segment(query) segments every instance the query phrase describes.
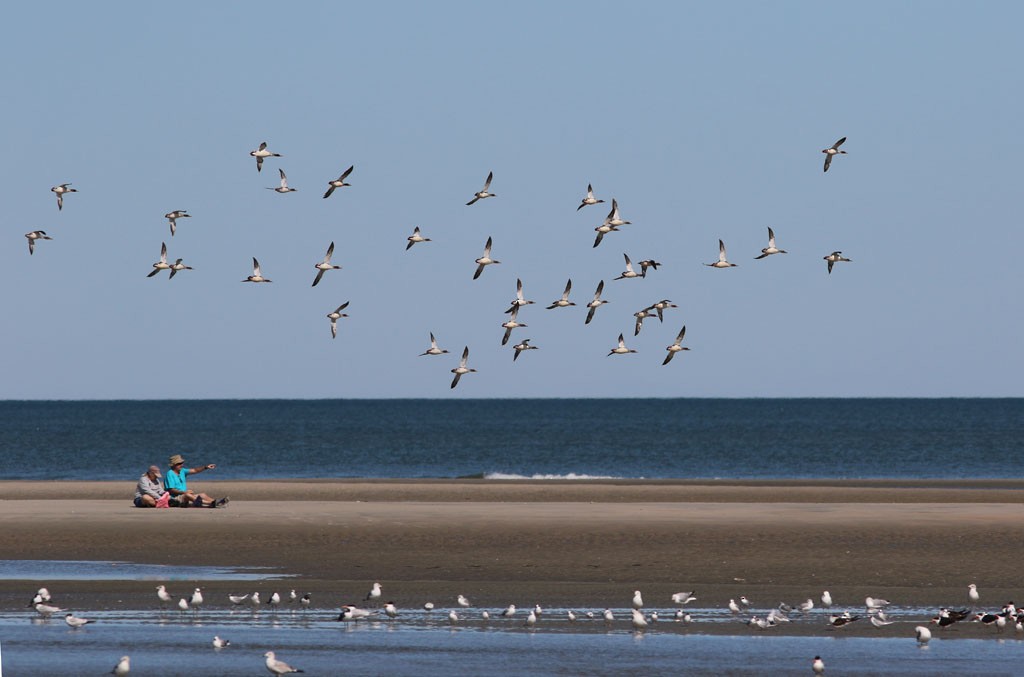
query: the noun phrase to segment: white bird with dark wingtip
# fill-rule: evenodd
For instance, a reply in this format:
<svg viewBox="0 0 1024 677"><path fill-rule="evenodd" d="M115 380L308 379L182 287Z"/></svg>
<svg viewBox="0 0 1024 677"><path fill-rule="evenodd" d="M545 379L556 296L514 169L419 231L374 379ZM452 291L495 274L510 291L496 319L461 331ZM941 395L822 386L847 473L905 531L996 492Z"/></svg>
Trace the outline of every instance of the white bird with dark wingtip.
<svg viewBox="0 0 1024 677"><path fill-rule="evenodd" d="M844 136L829 148L821 150L822 153L826 154L826 158L824 164L823 172L827 172L834 156L841 154L847 154L846 151L840 150L838 149L848 138Z"/></svg>
<svg viewBox="0 0 1024 677"><path fill-rule="evenodd" d="M632 264L630 259L627 254L624 253L624 257L626 265L626 270L622 272L619 276L613 279L615 280L637 278L642 276L633 270Z"/></svg>
<svg viewBox="0 0 1024 677"><path fill-rule="evenodd" d="M370 590L364 599L364 601L369 601L375 603L379 600L382 594L382 585L378 582L374 582Z"/></svg>
<svg viewBox="0 0 1024 677"><path fill-rule="evenodd" d="M594 195L593 189L591 184L588 184L587 191L587 195L582 201L580 205L578 206L577 211L581 210L583 207L597 204L604 203L604 200L600 199L597 199Z"/></svg>
<svg viewBox="0 0 1024 677"><path fill-rule="evenodd" d="M297 669L282 661L276 659L275 652L269 651L264 654L266 661L266 667L272 674L279 675L293 673L301 673L305 671Z"/></svg>
<svg viewBox="0 0 1024 677"><path fill-rule="evenodd" d="M261 267L257 259L253 256L253 274L247 277L247 278L241 282L268 283L273 281L262 276Z"/></svg>
<svg viewBox="0 0 1024 677"><path fill-rule="evenodd" d="M741 612L740 606L736 603L734 599L730 599L728 605L729 610L734 614L737 614Z"/></svg>
<svg viewBox="0 0 1024 677"><path fill-rule="evenodd" d="M172 601L172 597L170 595L166 590L166 588L163 584L156 587L156 589L158 598L161 602L161 606L164 607Z"/></svg>
<svg viewBox="0 0 1024 677"><path fill-rule="evenodd" d="M787 252L776 247L776 239L772 228L768 227L769 240L768 247L762 249L760 255L754 258L755 260L759 260L771 255L778 254L786 254Z"/></svg>
<svg viewBox="0 0 1024 677"><path fill-rule="evenodd" d="M420 228L418 227L414 227L414 231L411 236L407 237L408 243L406 247L406 252L415 244L425 242L430 242L432 239L424 237L421 234Z"/></svg>
<svg viewBox="0 0 1024 677"><path fill-rule="evenodd" d="M34 254L35 240L50 240L54 239L41 230L37 230L24 234L28 241L30 255Z"/></svg>
<svg viewBox="0 0 1024 677"><path fill-rule="evenodd" d="M621 332L618 338L618 344L616 348L611 349L607 356L614 354L620 354L634 353L638 352L634 349L629 349L625 346L623 333L622 335Z"/></svg>
<svg viewBox="0 0 1024 677"><path fill-rule="evenodd" d="M423 604L423 607L425 611L430 612L434 610L434 605L433 603L428 601Z"/></svg>
<svg viewBox="0 0 1024 677"><path fill-rule="evenodd" d="M814 609L814 604L813 599L809 598L798 605L797 610L802 613L808 613Z"/></svg>
<svg viewBox="0 0 1024 677"><path fill-rule="evenodd" d="M472 279L476 280L481 274L486 266L500 263L500 261L491 258L492 238L488 237L485 246L483 256L475 260L478 266Z"/></svg>
<svg viewBox="0 0 1024 677"><path fill-rule="evenodd" d="M609 302L606 300L602 300L601 297L604 286L604 281L601 279L597 287L592 301L587 304L588 312L587 316L585 320L585 324L589 324L593 318L597 308Z"/></svg>
<svg viewBox="0 0 1024 677"><path fill-rule="evenodd" d="M280 186L273 188L266 188L282 194L290 192L294 192L298 190L290 187L289 188L286 175L283 169L279 169L280 179Z"/></svg>
<svg viewBox="0 0 1024 677"><path fill-rule="evenodd" d="M915 629L916 637L918 644L923 646L928 644L931 639L931 633L928 627L922 626L916 626Z"/></svg>
<svg viewBox="0 0 1024 677"><path fill-rule="evenodd" d="M449 388L454 389L457 385L462 375L476 372L476 369L465 367L468 360L469 352L468 346L465 347L458 367L450 370L455 375Z"/></svg>
<svg viewBox="0 0 1024 677"><path fill-rule="evenodd" d="M69 188L70 183L65 183L52 187L50 191L55 192L59 211L62 210L64 194L78 192L77 189Z"/></svg>
<svg viewBox="0 0 1024 677"><path fill-rule="evenodd" d="M465 204L468 206L475 204L478 200L496 196L497 195L488 191L493 178L493 172L489 172L482 190L474 194L474 198Z"/></svg>
<svg viewBox="0 0 1024 677"><path fill-rule="evenodd" d="M215 635L212 641L212 645L215 649L219 650L224 648L230 646L230 641L226 639L223 639Z"/></svg>
<svg viewBox="0 0 1024 677"><path fill-rule="evenodd" d="M697 599L694 595L694 591L687 592L681 592L673 594L671 597L673 603L681 605L685 605L693 601L697 601Z"/></svg>
<svg viewBox="0 0 1024 677"><path fill-rule="evenodd" d="M180 218L191 218L191 215L187 214L185 210L175 210L164 215L167 220L168 218L171 235L174 236L176 232L176 221Z"/></svg>
<svg viewBox="0 0 1024 677"><path fill-rule="evenodd" d="M275 591L270 597L267 601L266 604L271 607L275 611L277 610L280 604L281 598L278 592Z"/></svg>
<svg viewBox="0 0 1024 677"><path fill-rule="evenodd" d="M871 614L870 619L871 625L877 628L881 628L894 623L894 621L890 621L885 619L881 614Z"/></svg>
<svg viewBox="0 0 1024 677"><path fill-rule="evenodd" d="M189 605L188 601L184 598L180 598L178 604L179 611L183 613L189 610Z"/></svg>
<svg viewBox="0 0 1024 677"><path fill-rule="evenodd" d="M94 620L81 618L74 616L74 614L69 612L65 616L65 621L68 626L75 629L82 627L87 624L96 622Z"/></svg>
<svg viewBox="0 0 1024 677"><path fill-rule="evenodd" d="M521 279L517 278L517 287L516 298L511 301L510 308L504 312L507 314L512 313L516 308L528 305L536 303L531 300L527 300L524 298L523 287Z"/></svg>
<svg viewBox="0 0 1024 677"><path fill-rule="evenodd" d="M330 320L332 339L336 339L337 333L337 321L343 317L349 317L347 314L340 312L347 308L350 302L346 301L330 313L325 316Z"/></svg>
<svg viewBox="0 0 1024 677"><path fill-rule="evenodd" d="M331 264L331 259L334 252L334 242L332 241L327 249L325 257L321 262L314 265L318 272L311 286L315 287L320 281L326 271L330 270L341 269L341 266Z"/></svg>
<svg viewBox="0 0 1024 677"><path fill-rule="evenodd" d="M34 609L43 617L47 618L53 615L53 614L65 611L65 610L56 606L38 602L33 604Z"/></svg>
<svg viewBox="0 0 1024 677"><path fill-rule="evenodd" d="M816 675L820 675L824 673L825 669L825 665L823 661L820 656L815 656L812 662L812 670Z"/></svg>
<svg viewBox="0 0 1024 677"><path fill-rule="evenodd" d="M736 267L737 264L734 264L727 261L726 254L726 248L723 241L719 238L719 257L717 261L705 265L710 267L721 268Z"/></svg>
<svg viewBox="0 0 1024 677"><path fill-rule="evenodd" d="M513 361L517 360L521 352L529 350L534 350L538 349L538 346L530 345L529 342L531 339L527 338L522 340L521 342L513 346L514 352Z"/></svg>
<svg viewBox="0 0 1024 677"><path fill-rule="evenodd" d="M152 277L163 270L169 270L171 267L167 260L167 251L166 244L162 242L160 260L152 265L153 269L146 277Z"/></svg>
<svg viewBox="0 0 1024 677"><path fill-rule="evenodd" d="M681 345L682 342L685 336L686 326L684 325L674 341L674 343L665 348L668 352L661 366L667 365L672 359L677 352L690 350L689 348Z"/></svg>
<svg viewBox="0 0 1024 677"><path fill-rule="evenodd" d="M643 322L646 318L653 316L655 314L653 306L649 306L633 314L636 319L635 322L634 336L638 336L642 328Z"/></svg>
<svg viewBox="0 0 1024 677"><path fill-rule="evenodd" d="M603 223L594 229L597 234L593 246L595 248L600 244L606 234L614 232L619 232L617 227L606 224L608 223Z"/></svg>
<svg viewBox="0 0 1024 677"><path fill-rule="evenodd" d="M500 615L505 618L510 618L514 616L516 612L516 607L514 604L510 604Z"/></svg>
<svg viewBox="0 0 1024 677"><path fill-rule="evenodd" d="M344 181L354 170L354 165L352 165L337 178L329 182L329 187L323 196L324 199L329 198L336 188L339 188L352 185Z"/></svg>
<svg viewBox="0 0 1024 677"><path fill-rule="evenodd" d="M835 263L840 262L850 262L851 259L842 257L842 251L835 251L830 254L822 258L827 262L828 272L830 274Z"/></svg>
<svg viewBox="0 0 1024 677"><path fill-rule="evenodd" d="M969 599L972 604L977 604L980 598L977 588L976 584L973 583L968 585L968 595Z"/></svg>
<svg viewBox="0 0 1024 677"><path fill-rule="evenodd" d="M630 225L631 222L621 219L616 199L613 198L611 210L605 220L604 224L612 227L613 229L623 225Z"/></svg>
<svg viewBox="0 0 1024 677"><path fill-rule="evenodd" d="M173 279L176 273L183 270L193 270L193 267L183 264L183 259L179 258L170 266L170 274L168 279Z"/></svg>
<svg viewBox="0 0 1024 677"><path fill-rule="evenodd" d="M508 321L501 324L505 331L500 345L506 345L510 337L511 331L516 328L529 326L527 324L518 322L517 317L519 308L518 306L514 308Z"/></svg>
<svg viewBox="0 0 1024 677"><path fill-rule="evenodd" d="M663 322L663 311L672 308L678 308L678 305L673 303L667 299L663 299L649 307L656 311L658 316L659 321Z"/></svg>
<svg viewBox="0 0 1024 677"><path fill-rule="evenodd" d="M459 616L455 610L450 610L448 614L448 620L451 625L456 625L459 621Z"/></svg>
<svg viewBox="0 0 1024 677"><path fill-rule="evenodd" d="M130 656L122 656L119 661L109 673L119 677L123 677L130 673Z"/></svg>
<svg viewBox="0 0 1024 677"><path fill-rule="evenodd" d="M470 600L460 593L457 597L457 604L463 608L467 608L471 606Z"/></svg>
<svg viewBox="0 0 1024 677"><path fill-rule="evenodd" d="M643 630L647 628L649 624L644 616L643 612L635 608L631 610L632 614L631 624L633 628L637 630Z"/></svg>
<svg viewBox="0 0 1024 677"><path fill-rule="evenodd" d="M261 142L258 149L250 152L250 156L256 158L256 164L258 172L261 171L264 159L270 157L281 157L281 155L267 150L267 142Z"/></svg>
<svg viewBox="0 0 1024 677"><path fill-rule="evenodd" d="M249 597L249 594L241 595L242 596L229 594L228 597L229 601L234 605L239 605L246 601ZM164 586L160 586L161 589Z"/></svg>
<svg viewBox="0 0 1024 677"><path fill-rule="evenodd" d="M562 308L577 305L573 302L569 302L569 296L571 291L572 283L571 278L567 282L566 286L560 299L553 301L546 309Z"/></svg>
<svg viewBox="0 0 1024 677"><path fill-rule="evenodd" d="M447 354L449 351L445 349L440 349L434 336L432 332L430 334L430 346L425 352L420 354L419 356Z"/></svg>
<svg viewBox="0 0 1024 677"><path fill-rule="evenodd" d="M865 606L867 610L872 611L882 609L891 604L891 602L885 599L868 596L865 599Z"/></svg>

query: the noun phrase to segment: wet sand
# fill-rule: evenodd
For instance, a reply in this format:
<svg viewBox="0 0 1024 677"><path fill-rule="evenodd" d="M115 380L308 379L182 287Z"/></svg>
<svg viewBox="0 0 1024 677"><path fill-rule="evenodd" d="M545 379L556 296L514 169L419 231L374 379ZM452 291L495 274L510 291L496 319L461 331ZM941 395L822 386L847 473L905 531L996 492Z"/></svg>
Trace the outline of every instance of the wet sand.
<svg viewBox="0 0 1024 677"><path fill-rule="evenodd" d="M143 563L273 567L300 577L294 582L199 582L212 594L250 588L313 591L326 606L359 602L373 580L384 582L386 595L407 606L466 593L480 606L502 606L508 603L574 607L625 606L637 587L654 606L670 607L670 593L697 589L701 605L720 607L739 594L765 602L816 600L824 588L854 611L866 595L883 596L905 605L964 605L967 583L976 582L991 606L1022 596L1013 564L1024 559L1024 480L986 481L575 482L458 480L211 482L201 478L194 487L215 496L231 495L232 503L224 510L131 508L132 482L0 482L0 545L5 559L117 560ZM153 581L75 581L62 585L107 606L152 604ZM19 601L33 585L22 581L0 581L4 607Z"/></svg>

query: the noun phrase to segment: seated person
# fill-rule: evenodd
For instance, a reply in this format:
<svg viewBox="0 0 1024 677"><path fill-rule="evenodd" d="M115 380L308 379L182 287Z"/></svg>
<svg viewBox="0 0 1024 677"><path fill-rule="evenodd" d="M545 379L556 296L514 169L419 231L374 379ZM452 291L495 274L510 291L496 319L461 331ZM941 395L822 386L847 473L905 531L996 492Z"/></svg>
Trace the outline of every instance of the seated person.
<svg viewBox="0 0 1024 677"><path fill-rule="evenodd" d="M204 493L198 493L188 489L186 477L190 474L195 474L216 468L216 464L209 464L193 468L184 468L185 460L180 454L174 454L169 459L170 469L166 477L166 487L171 496L172 502L176 499L181 507L204 507L213 508L225 506L230 499L226 497L216 500Z"/></svg>
<svg viewBox="0 0 1024 677"><path fill-rule="evenodd" d="M142 508L155 507L157 503L165 492L161 474L158 467L153 465L140 477L137 486L134 499L134 506Z"/></svg>

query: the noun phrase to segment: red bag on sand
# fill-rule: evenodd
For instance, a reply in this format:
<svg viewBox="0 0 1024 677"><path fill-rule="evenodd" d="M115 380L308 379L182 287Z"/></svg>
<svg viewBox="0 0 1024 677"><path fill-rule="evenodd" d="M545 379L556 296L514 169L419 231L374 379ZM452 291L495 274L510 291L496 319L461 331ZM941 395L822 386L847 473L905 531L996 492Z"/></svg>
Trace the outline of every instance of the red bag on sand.
<svg viewBox="0 0 1024 677"><path fill-rule="evenodd" d="M169 508L169 501L170 497L169 492L164 492L161 496L156 502L155 507L158 508Z"/></svg>

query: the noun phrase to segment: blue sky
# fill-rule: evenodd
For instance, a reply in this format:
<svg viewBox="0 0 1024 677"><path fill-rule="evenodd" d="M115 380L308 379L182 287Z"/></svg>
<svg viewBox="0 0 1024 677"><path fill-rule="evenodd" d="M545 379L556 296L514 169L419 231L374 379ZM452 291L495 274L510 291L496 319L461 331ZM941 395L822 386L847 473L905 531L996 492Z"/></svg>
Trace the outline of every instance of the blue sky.
<svg viewBox="0 0 1024 677"><path fill-rule="evenodd" d="M1022 396L1020 271L1014 256L1024 247L1019 211L1022 95L1016 66L1021 7L1008 3L704 3L627 6L620 3L245 3L17 4L5 15L3 213L0 398L775 396ZM591 247L607 205L576 210L588 184L633 223ZM518 276L531 300L508 347L499 344ZM680 305L632 338L633 312L665 297ZM196 270L146 279L162 243ZM645 279L612 281L623 269L623 253L665 264ZM313 289L314 268L331 240L340 266ZM450 390L451 373L465 344L478 371ZM609 303L584 327L585 304L602 278ZM685 323L690 350L662 367L665 350ZM821 150L843 135L847 152L823 175ZM756 261L769 225L788 254ZM262 140L285 157L269 159L259 175L249 154ZM471 279L488 235L500 264ZM328 181L353 164L350 186L322 200ZM273 285L241 284L256 256ZM496 198L465 206L491 170ZM59 213L50 187L65 181L78 188ZM39 228L53 236L29 257L23 233ZM577 307L548 311L570 277ZM712 270L720 237L738 268ZM835 249L853 259L828 275L822 257ZM350 300L334 341L325 314ZM512 361L511 344L527 336L540 348ZM607 357L621 331L638 354ZM450 355L423 358L431 330ZM187 209L172 240L162 214ZM299 192L275 194L279 166ZM404 250L414 225L433 241Z"/></svg>

